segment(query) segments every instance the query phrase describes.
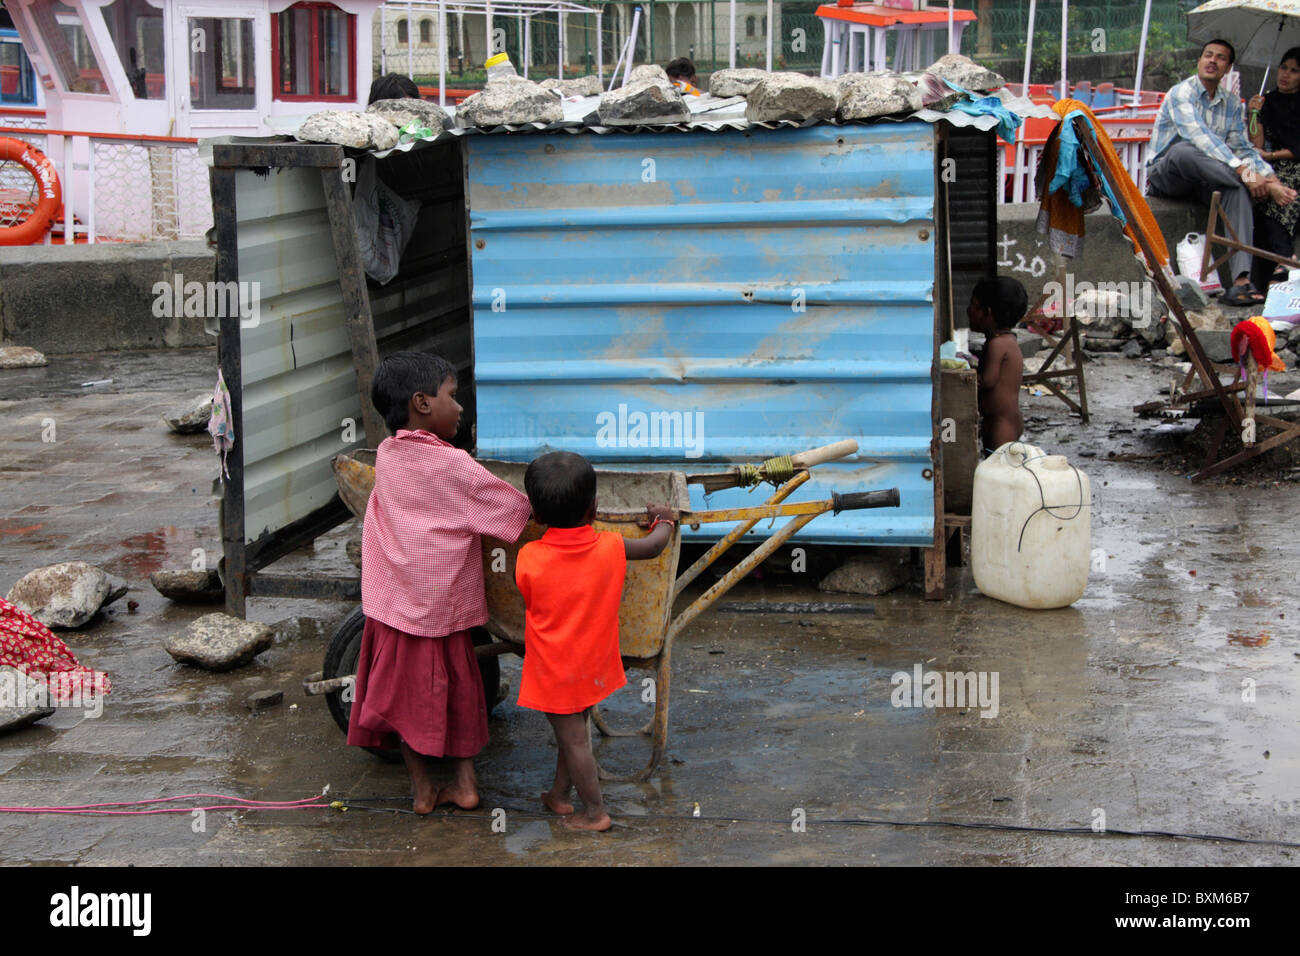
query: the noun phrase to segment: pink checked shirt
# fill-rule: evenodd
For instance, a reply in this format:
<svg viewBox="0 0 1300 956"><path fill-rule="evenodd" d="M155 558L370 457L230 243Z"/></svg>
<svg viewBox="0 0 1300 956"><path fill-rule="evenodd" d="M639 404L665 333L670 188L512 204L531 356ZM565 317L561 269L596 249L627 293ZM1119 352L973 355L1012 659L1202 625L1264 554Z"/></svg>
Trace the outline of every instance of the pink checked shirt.
<svg viewBox="0 0 1300 956"><path fill-rule="evenodd" d="M522 532L532 511L527 497L474 461L470 455L424 430L401 430L381 443L377 453L375 485L364 518L362 557L362 602L365 615L412 635L439 637L488 622L488 613L484 589L480 534L514 542Z"/></svg>

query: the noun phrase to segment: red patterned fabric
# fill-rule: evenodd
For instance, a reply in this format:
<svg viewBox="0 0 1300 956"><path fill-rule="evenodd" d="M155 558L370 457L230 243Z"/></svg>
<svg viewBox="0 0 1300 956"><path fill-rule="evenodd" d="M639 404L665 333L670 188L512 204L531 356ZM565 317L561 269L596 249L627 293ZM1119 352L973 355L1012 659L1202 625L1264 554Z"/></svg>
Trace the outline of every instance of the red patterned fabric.
<svg viewBox="0 0 1300 956"><path fill-rule="evenodd" d="M106 674L80 665L65 643L54 635L45 625L6 600L0 598L0 666L14 667L25 674L47 681L52 699L57 700L108 693L111 686Z"/></svg>
<svg viewBox="0 0 1300 956"><path fill-rule="evenodd" d="M480 535L512 542L519 538L532 511L527 497L506 482L492 475L468 454L424 430L401 430L381 443L377 451L375 484L366 508L363 530L362 565L362 600L365 616L409 635L437 638L486 623L488 616L484 587Z"/></svg>

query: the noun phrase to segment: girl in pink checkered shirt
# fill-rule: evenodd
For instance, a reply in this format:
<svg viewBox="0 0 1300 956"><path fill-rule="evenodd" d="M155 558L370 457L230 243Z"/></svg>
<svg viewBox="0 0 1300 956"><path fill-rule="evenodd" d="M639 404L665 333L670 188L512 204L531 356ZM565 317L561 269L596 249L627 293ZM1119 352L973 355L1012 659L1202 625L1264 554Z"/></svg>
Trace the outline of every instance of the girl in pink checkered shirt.
<svg viewBox="0 0 1300 956"><path fill-rule="evenodd" d="M450 364L435 355L404 351L386 358L376 370L371 398L393 435L379 444L375 484L364 515L362 556L362 604L366 619L348 735L349 745L389 748L399 745L412 782L414 812L425 815L445 802L470 810L479 802L473 759L488 742L486 702L469 629L488 622L479 537L485 534L505 541L517 541L532 513L527 497L450 444L458 430L462 407L456 402L457 376ZM455 768L453 782L439 789L432 780L425 756L451 757Z"/></svg>

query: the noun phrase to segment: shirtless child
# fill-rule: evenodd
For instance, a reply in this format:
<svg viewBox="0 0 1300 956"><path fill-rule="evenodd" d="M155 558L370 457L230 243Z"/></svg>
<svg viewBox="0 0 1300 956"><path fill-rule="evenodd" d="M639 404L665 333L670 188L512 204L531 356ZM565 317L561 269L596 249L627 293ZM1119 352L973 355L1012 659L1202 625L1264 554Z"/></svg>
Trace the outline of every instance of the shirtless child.
<svg viewBox="0 0 1300 956"><path fill-rule="evenodd" d="M981 416L981 437L986 454L1021 437L1024 425L1019 403L1023 364L1021 352L1013 328L1025 315L1028 303L1026 290L1019 281L1010 277L994 276L983 279L975 286L967 312L970 328L987 336L979 364L979 409Z"/></svg>

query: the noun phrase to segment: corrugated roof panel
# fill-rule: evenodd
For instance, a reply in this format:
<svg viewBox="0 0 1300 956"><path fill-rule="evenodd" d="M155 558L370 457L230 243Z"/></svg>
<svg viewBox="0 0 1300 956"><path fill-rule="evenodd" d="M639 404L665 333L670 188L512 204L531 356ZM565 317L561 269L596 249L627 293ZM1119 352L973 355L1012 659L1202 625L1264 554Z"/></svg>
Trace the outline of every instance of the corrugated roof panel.
<svg viewBox="0 0 1300 956"><path fill-rule="evenodd" d="M525 461L553 447L580 451L602 467L644 468L647 461L677 470L704 471L851 438L861 445L856 458L819 468L794 500L828 497L830 492L899 486L903 507L822 517L799 536L807 541L929 545L933 538L934 511L931 458L934 339L934 129L918 122L718 132L707 136L586 136L468 137L479 457ZM708 507L740 506L762 500L741 490L713 494ZM715 538L726 528L703 526L698 535ZM693 486L696 508L706 504Z"/></svg>

